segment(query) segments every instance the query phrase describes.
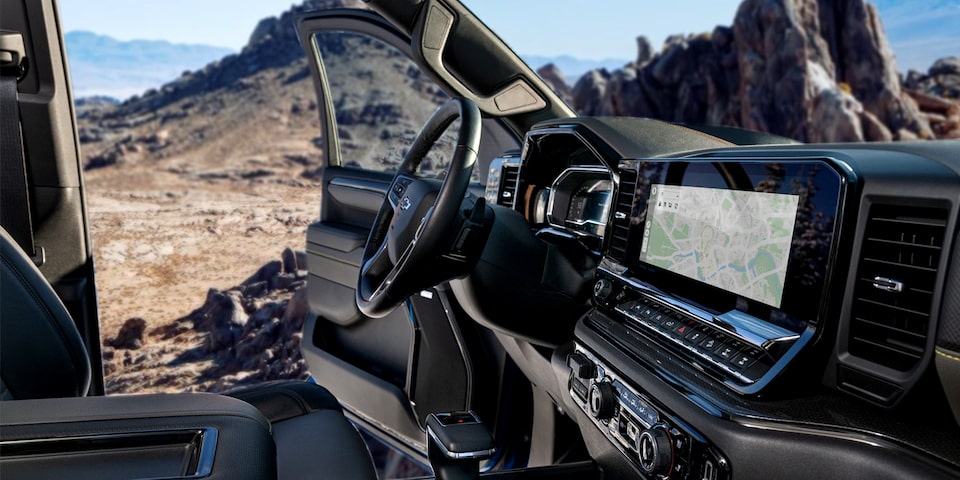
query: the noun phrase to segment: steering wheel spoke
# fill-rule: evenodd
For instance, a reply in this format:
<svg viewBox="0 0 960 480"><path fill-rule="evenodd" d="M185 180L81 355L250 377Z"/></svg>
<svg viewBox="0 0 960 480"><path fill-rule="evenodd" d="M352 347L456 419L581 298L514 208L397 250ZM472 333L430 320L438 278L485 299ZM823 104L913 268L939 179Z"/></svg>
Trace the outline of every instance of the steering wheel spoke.
<svg viewBox="0 0 960 480"><path fill-rule="evenodd" d="M453 270L443 257L452 234L463 220L460 208L466 194L473 167L476 161L481 129L481 115L475 104L467 99L453 98L440 107L431 117L416 137L391 184L375 220L364 249L356 293L356 305L366 316L377 318L385 316L391 312L410 295L462 273ZM444 132L459 117L461 121L456 146L445 176L442 182L419 178L414 174L428 152Z"/></svg>
<svg viewBox="0 0 960 480"><path fill-rule="evenodd" d="M387 197L393 210L397 210L405 194L409 188L417 179L415 176L398 173L391 184Z"/></svg>

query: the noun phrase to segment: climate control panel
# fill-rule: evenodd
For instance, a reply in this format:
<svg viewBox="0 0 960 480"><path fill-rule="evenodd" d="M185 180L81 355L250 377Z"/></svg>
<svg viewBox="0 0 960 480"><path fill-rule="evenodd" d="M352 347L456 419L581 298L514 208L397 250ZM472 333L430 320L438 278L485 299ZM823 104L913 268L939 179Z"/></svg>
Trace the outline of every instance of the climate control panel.
<svg viewBox="0 0 960 480"><path fill-rule="evenodd" d="M729 477L729 468L725 459L709 445L703 437L664 409L656 405L644 394L626 383L618 374L598 360L595 356L578 344L566 362L570 369L569 392L574 401L609 440L635 465L650 478L662 479L723 480Z"/></svg>

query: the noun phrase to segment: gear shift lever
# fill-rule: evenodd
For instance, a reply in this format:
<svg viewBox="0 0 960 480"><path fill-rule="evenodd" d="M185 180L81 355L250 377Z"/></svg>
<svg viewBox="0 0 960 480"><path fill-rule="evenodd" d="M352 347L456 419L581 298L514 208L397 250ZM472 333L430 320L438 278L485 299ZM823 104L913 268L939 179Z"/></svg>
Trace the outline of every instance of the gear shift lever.
<svg viewBox="0 0 960 480"><path fill-rule="evenodd" d="M493 439L488 429L474 412L470 411L438 413L428 415L426 422L428 456L437 480L473 480L478 478L480 461L490 458L495 451Z"/></svg>

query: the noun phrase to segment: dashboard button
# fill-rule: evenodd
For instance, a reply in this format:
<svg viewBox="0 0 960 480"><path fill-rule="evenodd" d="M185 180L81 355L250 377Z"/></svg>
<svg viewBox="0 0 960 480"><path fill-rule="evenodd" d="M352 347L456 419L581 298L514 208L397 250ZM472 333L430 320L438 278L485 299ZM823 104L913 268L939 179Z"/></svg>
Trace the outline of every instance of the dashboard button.
<svg viewBox="0 0 960 480"><path fill-rule="evenodd" d="M732 356L729 363L735 370L741 371L746 369L753 365L756 360L755 358L749 355L741 353Z"/></svg>
<svg viewBox="0 0 960 480"><path fill-rule="evenodd" d="M737 351L739 351L747 346L741 341L729 338L723 341L730 347Z"/></svg>
<svg viewBox="0 0 960 480"><path fill-rule="evenodd" d="M765 354L761 350L755 347L749 347L742 350L741 353L742 354L751 356L755 360L760 358Z"/></svg>
<svg viewBox="0 0 960 480"><path fill-rule="evenodd" d="M659 325L663 323L669 316L661 312L656 312L646 319L650 322L655 325Z"/></svg>
<svg viewBox="0 0 960 480"><path fill-rule="evenodd" d="M585 356L578 353L574 353L570 355L569 354L567 362L575 377L586 380L595 378L597 375L597 366Z"/></svg>
<svg viewBox="0 0 960 480"><path fill-rule="evenodd" d="M699 344L699 348L705 353L711 353L720 343L714 335L707 334L705 339Z"/></svg>
<svg viewBox="0 0 960 480"><path fill-rule="evenodd" d="M684 338L684 343L695 345L702 341L705 338L706 334L704 327L698 326L690 331Z"/></svg>
<svg viewBox="0 0 960 480"><path fill-rule="evenodd" d="M767 363L765 359L761 359L761 360L754 362L752 366L748 367L744 372L744 375L749 378L755 380L760 378L770 370L771 365Z"/></svg>
<svg viewBox="0 0 960 480"><path fill-rule="evenodd" d="M571 389L581 402L585 402L589 393L588 388L585 384L576 378L572 378L570 381L570 385Z"/></svg>
<svg viewBox="0 0 960 480"><path fill-rule="evenodd" d="M666 317L661 325L662 329L668 332L673 330L675 328L680 324L679 320L673 317Z"/></svg>
<svg viewBox="0 0 960 480"><path fill-rule="evenodd" d="M730 360L733 356L737 354L737 350L725 343L721 343L714 351L714 356L722 361L726 361Z"/></svg>

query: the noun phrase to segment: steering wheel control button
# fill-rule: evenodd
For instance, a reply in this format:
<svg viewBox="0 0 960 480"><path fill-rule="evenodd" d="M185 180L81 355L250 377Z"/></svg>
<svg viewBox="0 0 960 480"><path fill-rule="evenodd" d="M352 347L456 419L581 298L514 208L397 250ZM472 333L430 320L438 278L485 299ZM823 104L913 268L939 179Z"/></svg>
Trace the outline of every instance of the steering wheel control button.
<svg viewBox="0 0 960 480"><path fill-rule="evenodd" d="M653 475L660 475L669 474L671 470L673 462L672 446L668 433L661 428L652 428L641 433L638 444L638 454L641 468L647 473Z"/></svg>
<svg viewBox="0 0 960 480"><path fill-rule="evenodd" d="M617 402L617 394L613 386L608 382L597 382L591 386L588 399L590 412L593 417L599 420L607 420L613 417L615 413Z"/></svg>

